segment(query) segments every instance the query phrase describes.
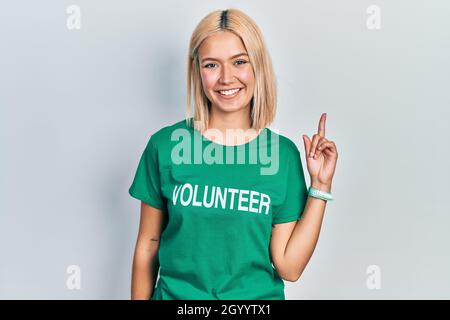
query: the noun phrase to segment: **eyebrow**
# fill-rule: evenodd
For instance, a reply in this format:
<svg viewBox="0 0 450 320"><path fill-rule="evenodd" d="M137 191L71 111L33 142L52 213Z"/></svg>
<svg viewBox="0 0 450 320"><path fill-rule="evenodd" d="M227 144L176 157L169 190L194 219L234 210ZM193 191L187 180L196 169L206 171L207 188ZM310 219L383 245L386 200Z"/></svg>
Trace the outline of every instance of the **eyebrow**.
<svg viewBox="0 0 450 320"><path fill-rule="evenodd" d="M234 55L229 59L237 58L235 57L244 56L242 55L248 56L248 54L246 53L240 53L238 54ZM220 61L219 59L208 57L204 58L203 58L201 62L203 63L203 62L207 60L211 60Z"/></svg>

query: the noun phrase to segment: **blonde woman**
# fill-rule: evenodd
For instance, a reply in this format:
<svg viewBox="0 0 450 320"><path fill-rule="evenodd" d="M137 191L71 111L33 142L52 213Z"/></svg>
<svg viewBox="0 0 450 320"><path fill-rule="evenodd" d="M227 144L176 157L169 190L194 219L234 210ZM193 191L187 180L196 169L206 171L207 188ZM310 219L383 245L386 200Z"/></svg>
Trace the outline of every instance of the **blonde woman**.
<svg viewBox="0 0 450 320"><path fill-rule="evenodd" d="M189 48L187 83L187 118L165 127L152 134L143 152L129 192L134 198L141 200L141 216L132 269L131 298L159 300L178 299L285 299L283 280L294 282L299 278L313 253L318 238L327 201L332 199L331 186L337 160L337 151L334 143L325 138L326 113L321 115L317 134L310 138L303 134L308 169L312 185L307 189L299 151L290 139L267 128L274 119L276 108L276 86L271 60L261 33L255 22L240 10L230 9L211 13L201 20L192 35ZM190 117L192 98L194 105L194 115Z"/></svg>

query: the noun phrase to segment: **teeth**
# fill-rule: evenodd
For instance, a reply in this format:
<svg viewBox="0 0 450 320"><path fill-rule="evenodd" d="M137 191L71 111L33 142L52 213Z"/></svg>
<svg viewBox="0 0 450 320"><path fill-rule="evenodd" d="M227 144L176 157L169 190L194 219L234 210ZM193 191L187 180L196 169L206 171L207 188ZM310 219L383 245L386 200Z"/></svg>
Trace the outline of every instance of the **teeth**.
<svg viewBox="0 0 450 320"><path fill-rule="evenodd" d="M219 90L220 94L227 95L232 95L239 91L241 89L235 89L233 90L224 91L220 91Z"/></svg>

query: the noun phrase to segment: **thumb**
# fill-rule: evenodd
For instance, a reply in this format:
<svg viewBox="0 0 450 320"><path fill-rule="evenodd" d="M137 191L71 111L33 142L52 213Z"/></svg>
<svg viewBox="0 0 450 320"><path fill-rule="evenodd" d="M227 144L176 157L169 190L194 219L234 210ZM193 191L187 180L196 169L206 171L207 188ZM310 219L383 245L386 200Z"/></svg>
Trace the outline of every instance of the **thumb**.
<svg viewBox="0 0 450 320"><path fill-rule="evenodd" d="M311 144L311 141L307 135L302 135L304 143L305 151L306 156L308 156Z"/></svg>

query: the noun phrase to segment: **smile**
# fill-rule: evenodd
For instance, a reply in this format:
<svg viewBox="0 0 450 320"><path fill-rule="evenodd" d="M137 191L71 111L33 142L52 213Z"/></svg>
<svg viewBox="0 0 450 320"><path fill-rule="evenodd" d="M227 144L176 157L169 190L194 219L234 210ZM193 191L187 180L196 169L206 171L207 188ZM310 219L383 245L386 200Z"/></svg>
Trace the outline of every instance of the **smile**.
<svg viewBox="0 0 450 320"><path fill-rule="evenodd" d="M238 95L242 88L237 88L235 89L228 90L222 91L218 91L219 95L224 98L233 98Z"/></svg>

